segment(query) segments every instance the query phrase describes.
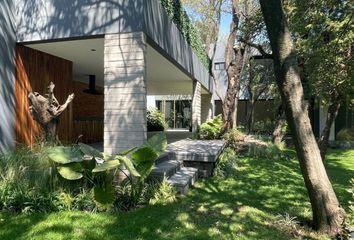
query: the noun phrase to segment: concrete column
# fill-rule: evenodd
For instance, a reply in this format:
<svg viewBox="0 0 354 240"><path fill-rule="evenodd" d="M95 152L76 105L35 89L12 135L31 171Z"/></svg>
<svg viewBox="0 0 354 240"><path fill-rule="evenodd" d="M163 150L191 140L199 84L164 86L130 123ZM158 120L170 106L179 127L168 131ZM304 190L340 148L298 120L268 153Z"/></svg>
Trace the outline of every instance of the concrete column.
<svg viewBox="0 0 354 240"><path fill-rule="evenodd" d="M104 152L108 154L116 154L123 150L133 147L142 145L146 139L146 108L147 103L146 76L146 38L144 33L140 32L135 33L113 34L105 35L104 48Z"/></svg>
<svg viewBox="0 0 354 240"><path fill-rule="evenodd" d="M212 94L201 94L201 123L203 123L209 120L213 117L213 107L212 98Z"/></svg>
<svg viewBox="0 0 354 240"><path fill-rule="evenodd" d="M195 133L196 133L201 123L201 85L198 81L194 80L193 83L193 87L192 106L192 132Z"/></svg>
<svg viewBox="0 0 354 240"><path fill-rule="evenodd" d="M13 0L2 0L0 3L0 42L1 42L0 47L0 154L11 150L15 144L15 133L14 128L15 118L14 120L15 112L15 101L14 97L15 87L15 48L16 44L15 25L15 19L14 15L15 11L15 5Z"/></svg>

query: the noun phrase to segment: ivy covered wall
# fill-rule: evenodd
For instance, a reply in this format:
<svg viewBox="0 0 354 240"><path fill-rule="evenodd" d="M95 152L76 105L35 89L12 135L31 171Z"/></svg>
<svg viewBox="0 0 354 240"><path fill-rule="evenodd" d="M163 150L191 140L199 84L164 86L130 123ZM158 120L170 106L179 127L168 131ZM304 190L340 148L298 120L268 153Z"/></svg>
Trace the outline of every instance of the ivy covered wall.
<svg viewBox="0 0 354 240"><path fill-rule="evenodd" d="M165 9L167 13L171 20L175 23L177 27L188 43L191 46L195 53L206 68L209 69L210 60L206 52L200 37L197 31L193 25L184 9L180 0L160 0L162 5Z"/></svg>

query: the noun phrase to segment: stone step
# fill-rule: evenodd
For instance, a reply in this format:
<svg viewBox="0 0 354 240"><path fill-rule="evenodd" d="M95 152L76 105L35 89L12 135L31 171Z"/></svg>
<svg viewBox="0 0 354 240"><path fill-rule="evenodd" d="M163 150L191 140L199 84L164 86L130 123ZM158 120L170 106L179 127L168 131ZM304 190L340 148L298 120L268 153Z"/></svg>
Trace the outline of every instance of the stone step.
<svg viewBox="0 0 354 240"><path fill-rule="evenodd" d="M169 156L168 152L162 152L164 153L160 154L159 158L155 161L155 165L156 165L165 161L168 161L170 159L175 159L173 158L169 158Z"/></svg>
<svg viewBox="0 0 354 240"><path fill-rule="evenodd" d="M198 175L198 169L190 167L183 167L167 180L167 182L171 184L176 190L179 194L185 195L187 192L190 186L195 185L193 184L197 181Z"/></svg>
<svg viewBox="0 0 354 240"><path fill-rule="evenodd" d="M176 160L166 160L158 163L154 166L150 175L151 178L157 179L162 181L165 177L166 179L168 178L175 174L176 172L180 170L182 163Z"/></svg>

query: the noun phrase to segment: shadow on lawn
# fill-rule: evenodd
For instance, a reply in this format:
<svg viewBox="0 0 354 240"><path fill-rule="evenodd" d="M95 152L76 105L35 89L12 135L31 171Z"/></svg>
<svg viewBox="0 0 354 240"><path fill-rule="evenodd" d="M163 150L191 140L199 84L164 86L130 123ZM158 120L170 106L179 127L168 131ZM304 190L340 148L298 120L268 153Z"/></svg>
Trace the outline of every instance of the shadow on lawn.
<svg viewBox="0 0 354 240"><path fill-rule="evenodd" d="M6 228L5 235L1 239L14 239L10 236L16 236L23 239L46 239L50 238L61 239L287 239L292 238L288 234L272 224L277 215L287 213L291 216L296 216L298 220L309 220L311 216L311 210L306 191L297 161L293 160L280 160L252 159L240 158L238 162L238 168L235 172L235 177L222 180L215 178L200 182L188 196L173 204L149 206L128 213L94 214L75 212L54 213L49 215L37 214L32 216L20 215L14 218L5 216L2 224ZM354 170L345 167L340 160L341 154L329 160L328 171L340 199L344 206L348 199L346 193L342 190L349 187L349 179L354 176Z"/></svg>

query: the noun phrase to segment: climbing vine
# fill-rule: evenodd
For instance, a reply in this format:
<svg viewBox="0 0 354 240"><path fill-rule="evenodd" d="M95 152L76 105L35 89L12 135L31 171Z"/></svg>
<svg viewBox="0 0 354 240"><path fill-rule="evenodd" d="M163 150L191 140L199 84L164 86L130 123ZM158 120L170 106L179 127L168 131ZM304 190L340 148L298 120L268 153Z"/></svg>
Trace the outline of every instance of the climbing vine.
<svg viewBox="0 0 354 240"><path fill-rule="evenodd" d="M193 25L184 9L180 0L160 0L162 5L165 9L167 13L170 18L176 25L179 30L201 61L206 68L209 69L210 60L206 52L201 39L196 29Z"/></svg>

